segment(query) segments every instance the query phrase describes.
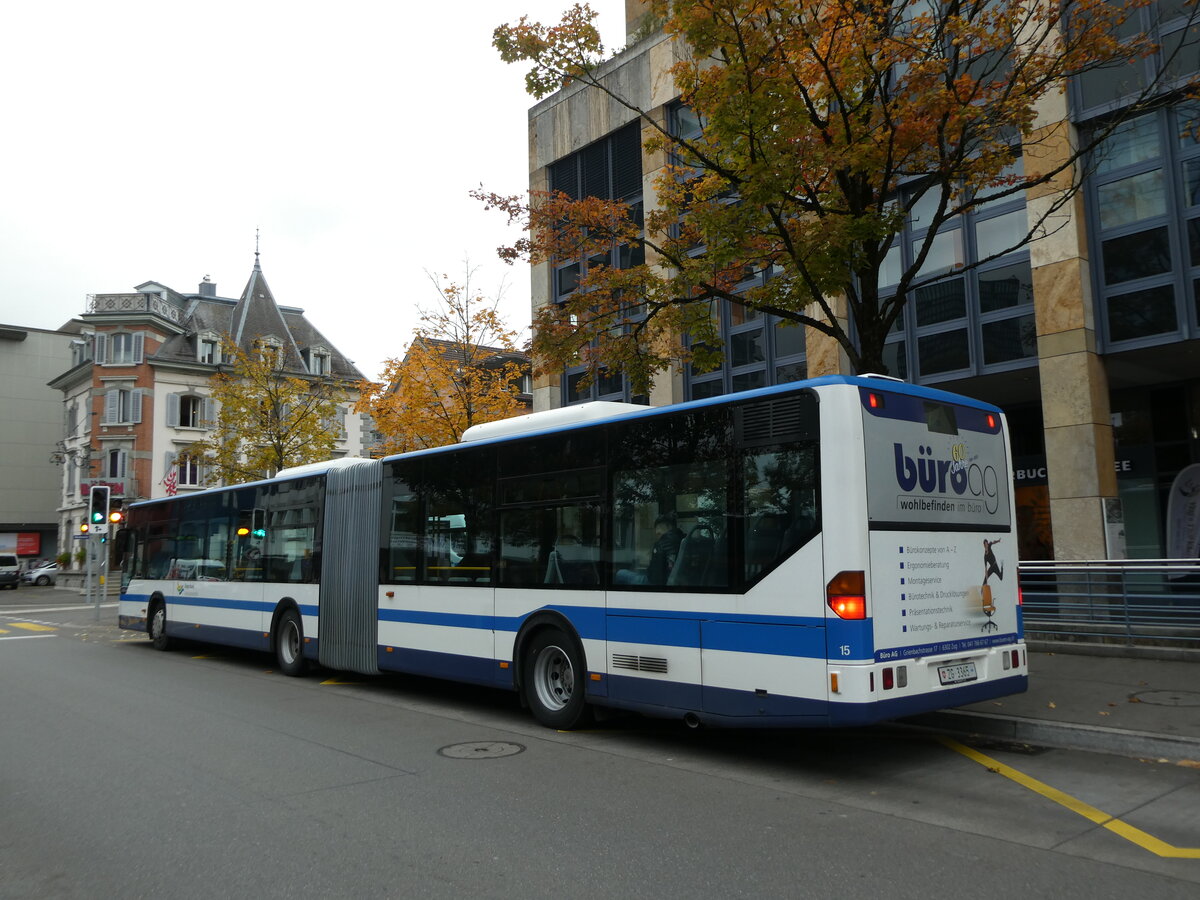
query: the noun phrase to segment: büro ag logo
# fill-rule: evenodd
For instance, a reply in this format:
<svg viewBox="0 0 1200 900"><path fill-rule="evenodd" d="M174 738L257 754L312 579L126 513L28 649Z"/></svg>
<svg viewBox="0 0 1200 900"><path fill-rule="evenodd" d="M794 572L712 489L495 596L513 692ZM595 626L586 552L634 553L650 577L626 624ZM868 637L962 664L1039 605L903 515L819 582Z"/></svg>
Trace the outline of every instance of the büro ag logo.
<svg viewBox="0 0 1200 900"><path fill-rule="evenodd" d="M949 493L979 502L989 514L997 512L999 503L998 476L994 466L969 461L965 443L952 446L948 458L936 458L932 447L920 445L915 457L908 454L901 443L894 443L895 469L897 483L904 492L911 492L918 488L926 494Z"/></svg>

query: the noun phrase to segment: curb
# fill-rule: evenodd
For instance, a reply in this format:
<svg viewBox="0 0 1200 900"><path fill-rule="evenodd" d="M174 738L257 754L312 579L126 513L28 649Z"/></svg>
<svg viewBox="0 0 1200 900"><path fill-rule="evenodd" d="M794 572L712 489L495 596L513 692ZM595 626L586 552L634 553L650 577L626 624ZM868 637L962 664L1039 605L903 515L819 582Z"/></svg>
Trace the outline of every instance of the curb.
<svg viewBox="0 0 1200 900"><path fill-rule="evenodd" d="M1138 758L1176 762L1183 759L1200 760L1200 739L1071 723L1066 723L1019 717L945 710L899 720L897 724L911 728L973 736L983 736L1033 745L1094 752Z"/></svg>

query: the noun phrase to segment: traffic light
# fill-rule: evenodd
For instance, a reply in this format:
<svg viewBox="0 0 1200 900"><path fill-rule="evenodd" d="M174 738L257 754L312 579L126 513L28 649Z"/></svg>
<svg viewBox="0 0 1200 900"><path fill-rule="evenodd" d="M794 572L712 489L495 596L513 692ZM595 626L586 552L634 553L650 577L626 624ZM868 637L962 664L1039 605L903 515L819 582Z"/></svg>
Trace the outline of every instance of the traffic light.
<svg viewBox="0 0 1200 900"><path fill-rule="evenodd" d="M106 485L93 485L90 490L89 497L89 510L88 521L91 526L91 532L98 534L103 534L107 533L110 499L110 488Z"/></svg>
<svg viewBox="0 0 1200 900"><path fill-rule="evenodd" d="M122 507L122 502L118 499L110 500L110 508L108 516L108 521L112 526L117 527L122 523L124 517Z"/></svg>
<svg viewBox="0 0 1200 900"><path fill-rule="evenodd" d="M82 521L79 526L80 533L86 534L90 531L90 526L88 522Z"/></svg>

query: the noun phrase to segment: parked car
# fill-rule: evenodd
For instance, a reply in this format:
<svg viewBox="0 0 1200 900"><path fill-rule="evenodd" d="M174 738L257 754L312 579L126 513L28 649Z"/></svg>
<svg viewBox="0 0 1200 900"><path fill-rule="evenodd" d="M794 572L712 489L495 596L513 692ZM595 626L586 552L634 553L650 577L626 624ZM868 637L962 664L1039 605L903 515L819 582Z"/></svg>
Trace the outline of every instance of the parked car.
<svg viewBox="0 0 1200 900"><path fill-rule="evenodd" d="M0 553L0 587L16 589L19 586L20 574L19 562L15 554Z"/></svg>
<svg viewBox="0 0 1200 900"><path fill-rule="evenodd" d="M57 563L51 563L46 565L31 569L23 574L22 581L27 584L33 584L39 586L53 585L56 583Z"/></svg>

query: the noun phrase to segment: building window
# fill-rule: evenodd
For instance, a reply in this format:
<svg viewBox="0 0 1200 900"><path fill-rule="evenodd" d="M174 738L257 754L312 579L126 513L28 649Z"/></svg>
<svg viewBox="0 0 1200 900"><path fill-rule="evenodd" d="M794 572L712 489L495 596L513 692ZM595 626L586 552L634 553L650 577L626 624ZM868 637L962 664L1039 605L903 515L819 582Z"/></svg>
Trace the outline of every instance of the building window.
<svg viewBox="0 0 1200 900"><path fill-rule="evenodd" d="M255 341L253 346L256 353L274 368L282 368L284 363L282 343L278 339L272 338L263 338Z"/></svg>
<svg viewBox="0 0 1200 900"><path fill-rule="evenodd" d="M573 198L596 197L602 199L622 201L630 206L631 214L640 229L643 224L641 140L640 124L636 120L583 149L552 164L549 168L549 186L552 191L561 191ZM551 295L554 302L562 303L576 290L588 271L599 267L630 268L644 264L644 250L641 246L615 245L606 252L583 259L561 260L552 269ZM632 396L627 378L617 373L601 373L585 387L586 367L568 367L564 374L562 404L566 405L600 399L633 402L648 402L648 398Z"/></svg>
<svg viewBox="0 0 1200 900"><path fill-rule="evenodd" d="M1123 41L1140 32L1150 34L1159 46L1159 51L1142 59L1125 62L1087 72L1076 77L1073 85L1075 105L1082 111L1098 113L1111 109L1143 89L1157 78L1161 78L1167 90L1179 80L1194 74L1200 66L1200 22L1192 21L1194 7L1185 0L1156 0L1133 12L1114 37Z"/></svg>
<svg viewBox="0 0 1200 900"><path fill-rule="evenodd" d="M1037 352L1032 290L1032 274L1027 247L1005 252L1028 236L1028 221L1023 196L986 200L966 213L943 223L935 234L928 233L937 198L927 194L911 204L905 226L896 239L879 277L881 297L887 297L905 269L912 265L928 242L927 254L917 279L944 275L940 280L929 281L914 288L885 345L884 362L890 375L923 384L1035 365ZM1024 163L1017 155L1005 174L1022 175ZM955 274L963 266L987 259L969 272Z"/></svg>
<svg viewBox="0 0 1200 900"><path fill-rule="evenodd" d="M195 394L169 394L167 398L167 424L172 427L185 428L207 428L212 426L215 401Z"/></svg>
<svg viewBox="0 0 1200 900"><path fill-rule="evenodd" d="M1123 123L1094 151L1087 195L1093 258L1099 261L1093 268L1105 348L1122 349L1200 336L1197 318L1200 314L1200 142L1196 135L1200 106L1192 103L1152 112Z"/></svg>
<svg viewBox="0 0 1200 900"><path fill-rule="evenodd" d="M104 458L104 477L107 479L125 479L127 471L127 451L119 449L113 449L105 453Z"/></svg>
<svg viewBox="0 0 1200 900"><path fill-rule="evenodd" d="M198 361L207 364L219 364L222 362L220 341L214 337L205 335L198 341Z"/></svg>
<svg viewBox="0 0 1200 900"><path fill-rule="evenodd" d="M136 424L141 422L142 389L111 388L105 392L105 406L102 424L106 425L121 424Z"/></svg>
<svg viewBox="0 0 1200 900"><path fill-rule="evenodd" d="M319 347L305 349L304 358L310 374L318 376L328 376L331 371L331 353L325 348Z"/></svg>
<svg viewBox="0 0 1200 900"><path fill-rule="evenodd" d="M95 337L95 357L97 362L107 365L137 365L143 361L144 349L144 335L139 332L113 332L104 334L98 332Z"/></svg>
<svg viewBox="0 0 1200 900"><path fill-rule="evenodd" d="M78 366L93 360L93 350L95 339L94 335L88 334L79 340L71 341L72 367Z"/></svg>

